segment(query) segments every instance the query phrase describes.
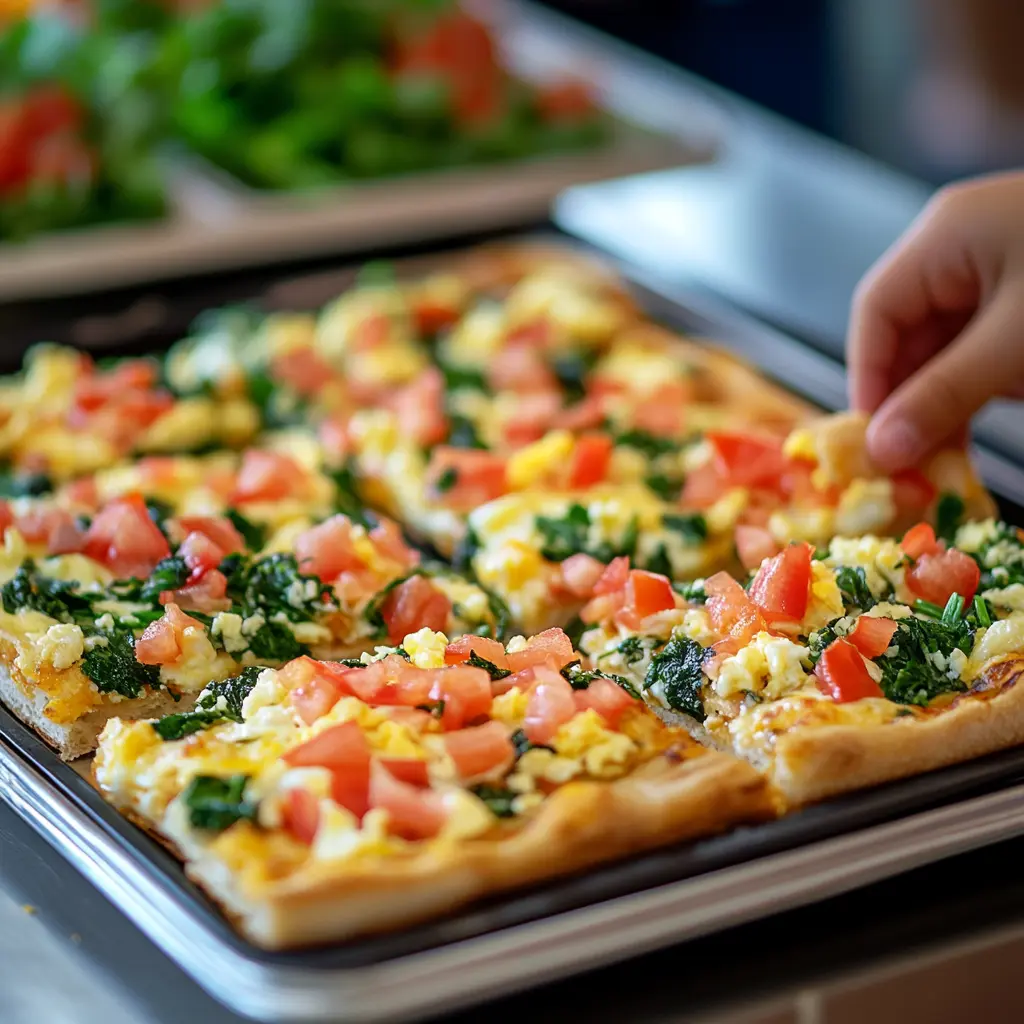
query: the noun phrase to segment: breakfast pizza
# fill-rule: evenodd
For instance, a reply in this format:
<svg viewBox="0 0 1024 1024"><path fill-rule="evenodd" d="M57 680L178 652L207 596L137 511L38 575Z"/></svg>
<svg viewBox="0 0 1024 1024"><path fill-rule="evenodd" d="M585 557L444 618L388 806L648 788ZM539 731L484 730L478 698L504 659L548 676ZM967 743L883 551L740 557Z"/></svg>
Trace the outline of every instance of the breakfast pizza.
<svg viewBox="0 0 1024 1024"><path fill-rule="evenodd" d="M424 630L403 640L404 654L384 653L357 664L299 658L277 669L250 670L205 689L194 711L146 721L111 720L103 731L94 767L96 782L107 798L178 851L189 875L206 889L253 942L274 948L338 939L403 926L448 912L475 898L515 888L654 847L771 817L772 803L762 776L743 761L708 749L652 713L623 678L583 669L566 635L557 630L504 645L484 638L449 643L444 635Z"/></svg>
<svg viewBox="0 0 1024 1024"><path fill-rule="evenodd" d="M763 771L790 806L956 762L1024 742L1024 694L1015 687L1024 663L1024 546L1020 532L993 519L958 523L963 504L950 500L939 536L929 523L916 523L898 540L870 535L833 538L825 549L797 540L764 559L745 585L723 572L673 592L667 579L638 581L639 570L610 566L598 594L582 615L593 623L580 642L595 668L626 676L651 703L713 745L741 756ZM638 594L652 592L660 585L660 607L637 608Z"/></svg>
<svg viewBox="0 0 1024 1024"><path fill-rule="evenodd" d="M115 497L90 514L77 517L55 505L3 507L3 549L0 555L0 696L69 759L90 751L104 722L113 715L151 714L189 706L204 685L253 665L280 664L310 652L329 657L351 657L399 642L407 634L428 627L456 637L466 632L498 637L507 626L507 613L494 596L444 566L431 565L405 543L396 524L384 518L356 521L338 512L313 525L301 517L266 541L268 531L232 507L224 514L178 515L135 493Z"/></svg>

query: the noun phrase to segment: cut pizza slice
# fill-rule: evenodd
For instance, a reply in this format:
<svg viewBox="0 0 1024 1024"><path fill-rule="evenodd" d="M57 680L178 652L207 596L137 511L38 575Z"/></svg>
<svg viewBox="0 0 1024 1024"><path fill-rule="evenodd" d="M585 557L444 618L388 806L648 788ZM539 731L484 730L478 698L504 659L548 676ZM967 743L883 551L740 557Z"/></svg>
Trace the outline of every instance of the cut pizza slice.
<svg viewBox="0 0 1024 1024"><path fill-rule="evenodd" d="M792 806L961 761L1024 742L1024 692L1015 686L1024 666L1024 548L1017 530L991 520L945 525L950 541L938 537L930 524L916 524L898 541L871 536L834 539L825 551L799 541L764 559L746 587L723 572L698 583L675 606L636 623L613 611L583 636L581 647L599 670L623 674L670 717L677 716L705 741L743 757L763 771Z"/></svg>
<svg viewBox="0 0 1024 1024"><path fill-rule="evenodd" d="M419 553L406 545L396 524L383 518L371 526L336 514L318 523L290 529L287 547L281 529L275 536L276 547L263 547L264 533L231 508L226 515L162 515L138 494L115 498L97 510L87 525L67 519L68 513L51 505L15 517L7 506L0 571L0 698L70 759L88 751L108 717L147 715L190 705L201 686L252 665L280 664L307 652L334 657L356 656L379 645L397 644L405 634L427 625L454 638L467 632L501 637L508 613L493 596L445 567L424 564Z"/></svg>
<svg viewBox="0 0 1024 1024"><path fill-rule="evenodd" d="M278 948L335 940L392 929L445 914L473 900L639 852L773 816L765 780L745 762L705 748L652 713L622 680L582 669L569 639L559 631L503 644L473 636L447 645L445 638L424 630L403 642L411 661L391 653L356 666L303 658L208 687L194 712L146 722L111 721L104 729L94 766L96 783L109 800L180 853L188 873L222 906L246 937L262 946Z"/></svg>

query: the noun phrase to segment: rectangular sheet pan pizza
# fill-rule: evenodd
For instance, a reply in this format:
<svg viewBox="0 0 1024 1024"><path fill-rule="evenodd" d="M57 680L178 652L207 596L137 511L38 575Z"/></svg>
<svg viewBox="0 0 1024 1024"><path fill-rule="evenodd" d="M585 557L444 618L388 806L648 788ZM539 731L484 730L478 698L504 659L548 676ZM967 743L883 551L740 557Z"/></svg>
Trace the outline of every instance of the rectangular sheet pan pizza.
<svg viewBox="0 0 1024 1024"><path fill-rule="evenodd" d="M0 448L8 466L0 512L0 698L68 760L95 752L94 782L113 805L170 846L249 939L270 949L341 939L422 921L479 898L641 851L772 818L816 800L1008 748L1024 741L1024 699L1015 688L1024 658L1024 535L995 518L995 506L961 451L944 451L915 471L888 478L866 459L863 421L846 413L825 418L722 350L647 322L621 282L603 266L560 248L508 245L469 251L426 274L369 266L354 284L317 312L211 311L165 356L97 364L75 351L40 345L0 388Z"/></svg>

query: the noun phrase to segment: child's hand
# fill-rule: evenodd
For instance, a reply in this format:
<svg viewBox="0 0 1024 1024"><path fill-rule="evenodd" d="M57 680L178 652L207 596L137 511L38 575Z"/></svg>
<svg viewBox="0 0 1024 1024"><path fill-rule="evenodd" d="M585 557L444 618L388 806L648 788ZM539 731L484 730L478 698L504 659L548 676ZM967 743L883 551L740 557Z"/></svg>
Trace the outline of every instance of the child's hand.
<svg viewBox="0 0 1024 1024"><path fill-rule="evenodd" d="M1024 173L984 178L944 189L936 195L909 230L867 274L854 296L848 345L851 406L874 414L868 432L869 453L882 468L893 471L916 463L942 443L962 441L971 416L994 396L1024 396Z"/></svg>

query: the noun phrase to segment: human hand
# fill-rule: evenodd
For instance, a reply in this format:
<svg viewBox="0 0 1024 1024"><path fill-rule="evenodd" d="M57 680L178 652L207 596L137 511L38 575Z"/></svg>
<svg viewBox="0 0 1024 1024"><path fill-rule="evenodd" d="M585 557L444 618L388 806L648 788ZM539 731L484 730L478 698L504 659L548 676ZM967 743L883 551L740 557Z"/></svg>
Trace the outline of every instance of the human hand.
<svg viewBox="0 0 1024 1024"><path fill-rule="evenodd" d="M1007 174L971 180L939 191L913 224L865 276L854 295L847 347L851 407L873 414L866 438L870 455L881 468L891 472L917 463L940 445L964 441L970 418L992 397L1024 397L1024 174Z"/></svg>

